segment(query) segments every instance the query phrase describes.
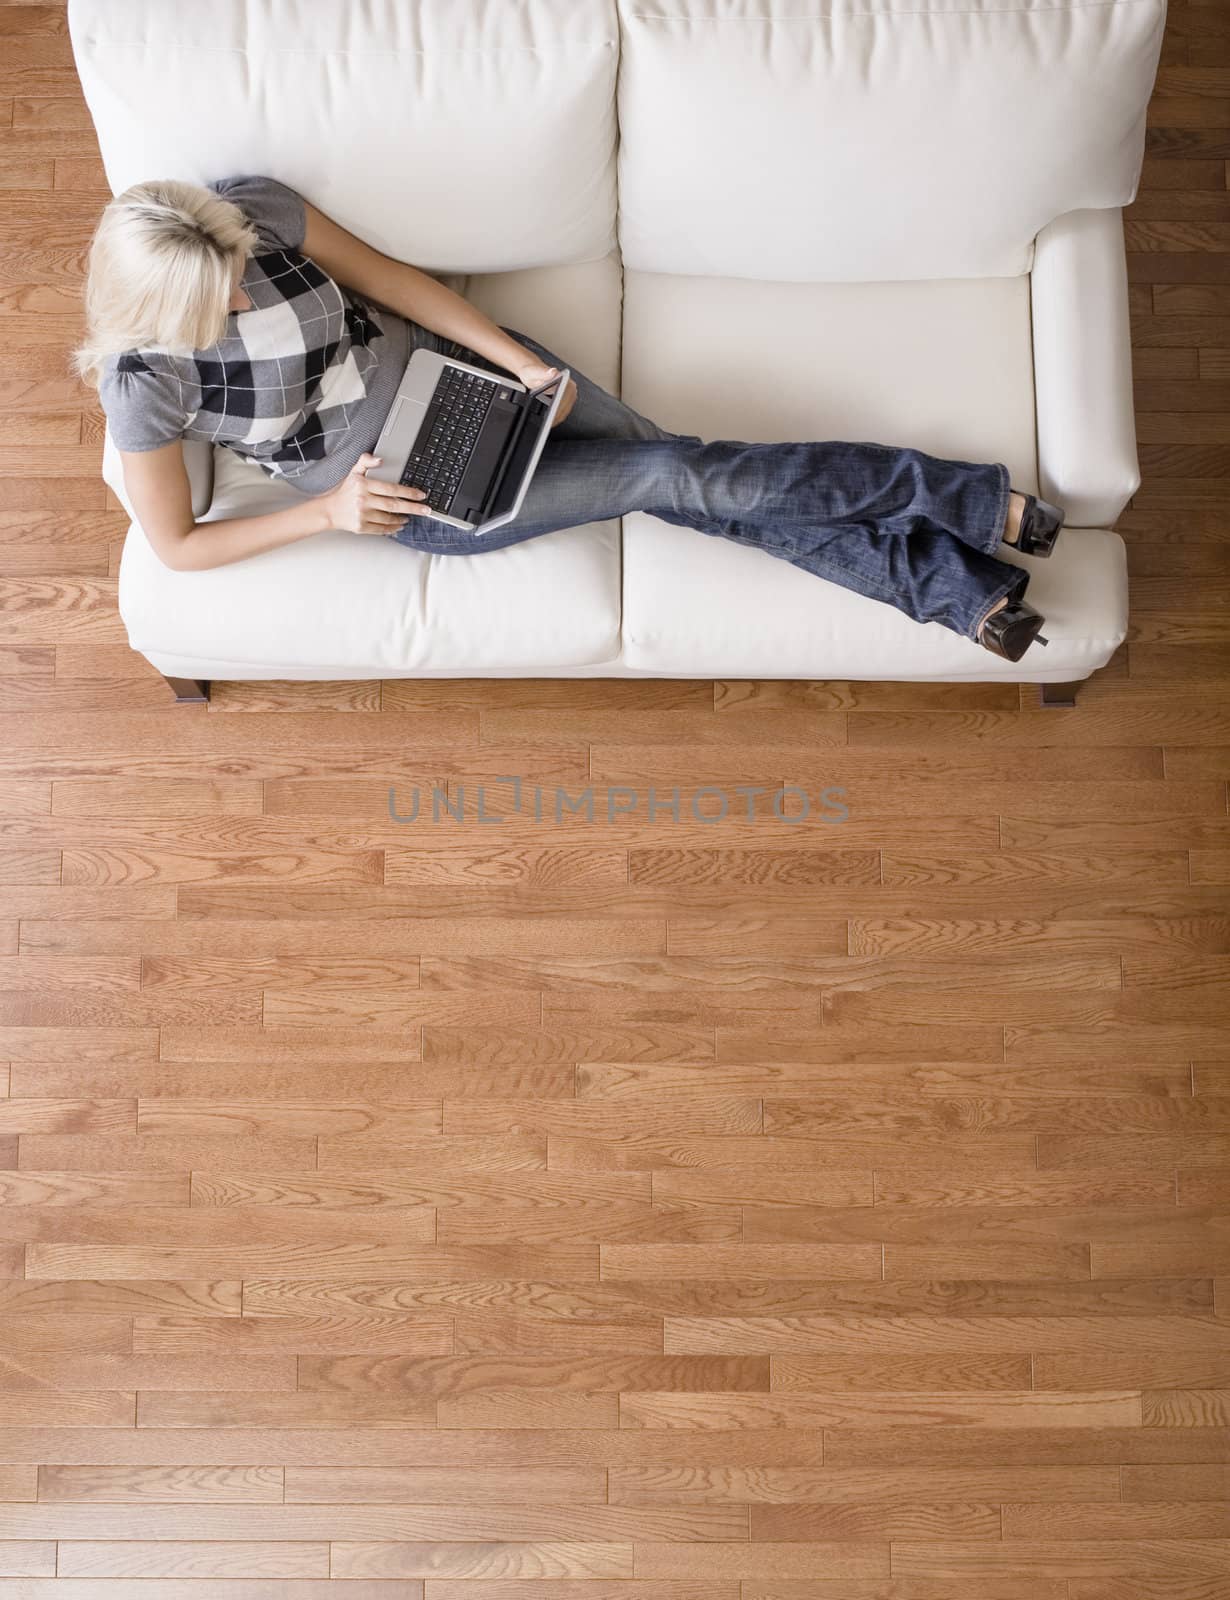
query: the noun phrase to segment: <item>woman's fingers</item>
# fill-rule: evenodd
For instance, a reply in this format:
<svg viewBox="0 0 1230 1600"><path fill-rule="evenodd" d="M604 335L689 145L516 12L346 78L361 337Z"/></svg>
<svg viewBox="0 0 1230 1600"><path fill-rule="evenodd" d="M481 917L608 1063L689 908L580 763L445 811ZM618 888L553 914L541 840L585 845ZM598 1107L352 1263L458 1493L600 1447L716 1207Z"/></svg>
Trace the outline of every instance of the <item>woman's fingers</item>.
<svg viewBox="0 0 1230 1600"><path fill-rule="evenodd" d="M397 485L381 485L382 489L395 492L382 493L377 490L375 483L370 483L369 493L364 504L363 515L365 521L376 527L401 527L409 516L432 516L432 508L427 504L424 490Z"/></svg>
<svg viewBox="0 0 1230 1600"><path fill-rule="evenodd" d="M393 530L403 527L408 519L406 512L395 514L369 507L362 512L361 525L364 530ZM421 505L417 505L409 512L409 516L432 516L431 508Z"/></svg>
<svg viewBox="0 0 1230 1600"><path fill-rule="evenodd" d="M381 464L382 459L369 452L363 452L351 470L351 475L363 479L361 494L364 490L372 500L397 506L406 505L407 509L414 503L426 499L425 492L418 487L367 477L368 467Z"/></svg>
<svg viewBox="0 0 1230 1600"><path fill-rule="evenodd" d="M385 483L379 480L367 479L368 492L373 500L386 504L397 505L405 504L408 506L426 499L425 491L419 488L395 483Z"/></svg>
<svg viewBox="0 0 1230 1600"><path fill-rule="evenodd" d="M568 417L576 401L578 392L574 381L570 377L559 408L551 426L557 426Z"/></svg>
<svg viewBox="0 0 1230 1600"><path fill-rule="evenodd" d="M384 536L395 532L404 526L407 520L403 517L395 517L382 513L367 512L362 516L357 532L368 534L378 534Z"/></svg>

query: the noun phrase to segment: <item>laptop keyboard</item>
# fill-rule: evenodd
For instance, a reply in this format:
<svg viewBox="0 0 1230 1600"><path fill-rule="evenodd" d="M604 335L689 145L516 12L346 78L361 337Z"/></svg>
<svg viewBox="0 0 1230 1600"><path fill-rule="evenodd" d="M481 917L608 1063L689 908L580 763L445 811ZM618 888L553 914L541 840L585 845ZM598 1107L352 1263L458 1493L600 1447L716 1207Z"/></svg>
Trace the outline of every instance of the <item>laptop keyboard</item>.
<svg viewBox="0 0 1230 1600"><path fill-rule="evenodd" d="M433 398L400 479L403 485L424 489L428 506L434 511L448 513L459 484L472 455L483 421L500 386L500 382L446 365L437 384Z"/></svg>

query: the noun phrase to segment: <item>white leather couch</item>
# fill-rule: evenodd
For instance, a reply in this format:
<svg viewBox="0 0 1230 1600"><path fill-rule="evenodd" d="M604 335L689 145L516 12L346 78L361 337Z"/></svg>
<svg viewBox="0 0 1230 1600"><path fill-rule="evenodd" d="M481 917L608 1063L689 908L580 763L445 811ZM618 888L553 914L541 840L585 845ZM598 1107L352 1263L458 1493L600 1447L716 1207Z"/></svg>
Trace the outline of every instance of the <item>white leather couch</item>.
<svg viewBox="0 0 1230 1600"><path fill-rule="evenodd" d="M664 426L712 439L870 439L1009 466L1013 484L1066 506L1069 523L1051 560L1023 557L1049 640L1014 666L938 624L926 624L754 551L639 514L472 557L437 557L337 530L203 574L166 569L134 521L123 549L118 600L132 646L171 679L350 679L444 676L605 676L1028 681L1069 685L1103 666L1127 634L1125 545L1112 526L1138 485L1122 215L1135 195L1166 7L1158 0L404 0L69 0L75 57L113 192L147 177L269 172L378 248L440 276L501 323L534 336ZM223 448L188 445L196 515L214 519L277 508L296 496ZM108 436L102 474L123 501L121 463Z"/></svg>

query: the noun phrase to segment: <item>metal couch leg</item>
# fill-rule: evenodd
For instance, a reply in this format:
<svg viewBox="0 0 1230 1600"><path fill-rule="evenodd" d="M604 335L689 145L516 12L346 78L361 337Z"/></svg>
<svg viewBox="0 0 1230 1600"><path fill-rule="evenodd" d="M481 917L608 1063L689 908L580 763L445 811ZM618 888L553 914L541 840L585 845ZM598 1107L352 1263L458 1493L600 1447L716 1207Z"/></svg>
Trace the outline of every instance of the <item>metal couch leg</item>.
<svg viewBox="0 0 1230 1600"><path fill-rule="evenodd" d="M1084 679L1066 683L1048 682L1041 683L1040 706L1045 707L1059 706L1068 707L1075 706L1077 693Z"/></svg>
<svg viewBox="0 0 1230 1600"><path fill-rule="evenodd" d="M196 680L163 676L178 704L203 703L209 701L210 684L209 680Z"/></svg>

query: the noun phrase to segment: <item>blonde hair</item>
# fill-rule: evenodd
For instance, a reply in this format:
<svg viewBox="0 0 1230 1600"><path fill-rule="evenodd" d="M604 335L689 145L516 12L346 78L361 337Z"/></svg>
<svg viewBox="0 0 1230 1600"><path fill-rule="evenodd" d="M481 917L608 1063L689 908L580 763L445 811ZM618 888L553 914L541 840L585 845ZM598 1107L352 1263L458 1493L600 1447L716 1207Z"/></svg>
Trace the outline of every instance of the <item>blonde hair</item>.
<svg viewBox="0 0 1230 1600"><path fill-rule="evenodd" d="M156 346L181 355L207 348L224 336L236 267L257 249L258 233L239 206L203 186L179 180L152 180L133 185L107 202L90 243L84 299L86 335L68 358L73 373L96 388L106 356Z"/></svg>

